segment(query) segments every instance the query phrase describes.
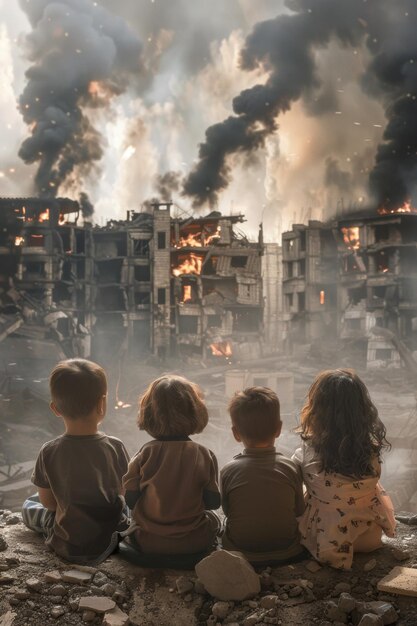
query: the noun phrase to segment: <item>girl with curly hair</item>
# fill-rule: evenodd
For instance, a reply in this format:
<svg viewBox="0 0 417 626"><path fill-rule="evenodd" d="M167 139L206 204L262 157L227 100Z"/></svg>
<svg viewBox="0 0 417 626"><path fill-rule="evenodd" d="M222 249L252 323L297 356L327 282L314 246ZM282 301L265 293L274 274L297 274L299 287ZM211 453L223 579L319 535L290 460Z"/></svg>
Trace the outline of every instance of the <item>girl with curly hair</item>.
<svg viewBox="0 0 417 626"><path fill-rule="evenodd" d="M309 391L306 403L301 412L301 424L298 429L304 444L293 454L293 460L300 465L306 489L306 510L299 519L301 542L318 561L342 569L350 569L354 552L370 552L380 547L382 532L390 537L394 536L395 522L392 502L379 483L381 471L381 452L391 447L386 438L386 430L363 382L353 370L337 369L323 372L316 378Z"/></svg>

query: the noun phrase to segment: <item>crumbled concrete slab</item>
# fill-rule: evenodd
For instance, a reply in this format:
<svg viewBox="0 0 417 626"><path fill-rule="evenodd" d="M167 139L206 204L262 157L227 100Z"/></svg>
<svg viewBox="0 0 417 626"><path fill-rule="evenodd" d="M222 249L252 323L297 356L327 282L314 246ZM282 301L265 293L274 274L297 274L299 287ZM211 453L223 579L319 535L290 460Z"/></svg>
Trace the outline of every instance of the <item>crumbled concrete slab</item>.
<svg viewBox="0 0 417 626"><path fill-rule="evenodd" d="M107 612L104 616L102 626L126 626L129 622L129 616L117 607L116 607L111 611Z"/></svg>
<svg viewBox="0 0 417 626"><path fill-rule="evenodd" d="M102 614L115 608L117 604L112 600L110 598L98 596L89 596L87 597L81 597L79 602L78 611L86 610L90 610L96 613Z"/></svg>
<svg viewBox="0 0 417 626"><path fill-rule="evenodd" d="M417 597L417 569L400 566L396 566L390 571L388 575L378 582L377 587L379 591L384 591L390 593L409 596Z"/></svg>
<svg viewBox="0 0 417 626"><path fill-rule="evenodd" d="M62 580L65 582L82 584L90 582L92 578L92 574L87 572L80 571L77 569L68 570L62 573Z"/></svg>

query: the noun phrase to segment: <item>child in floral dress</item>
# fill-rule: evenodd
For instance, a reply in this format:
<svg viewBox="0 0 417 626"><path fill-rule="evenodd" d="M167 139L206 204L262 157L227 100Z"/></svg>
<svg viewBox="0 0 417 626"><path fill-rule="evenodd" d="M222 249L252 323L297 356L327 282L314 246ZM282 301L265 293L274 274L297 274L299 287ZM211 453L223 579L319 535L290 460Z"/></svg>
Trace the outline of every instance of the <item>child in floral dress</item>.
<svg viewBox="0 0 417 626"><path fill-rule="evenodd" d="M395 522L392 502L379 483L381 471L381 451L390 447L386 439L386 430L364 384L353 370L334 370L321 372L309 390L307 401L302 411L299 430L303 443L292 458L301 468L306 489L306 510L298 520L302 543L318 561L342 569L351 569L354 552L370 552L380 547L382 532L390 537L394 536Z"/></svg>

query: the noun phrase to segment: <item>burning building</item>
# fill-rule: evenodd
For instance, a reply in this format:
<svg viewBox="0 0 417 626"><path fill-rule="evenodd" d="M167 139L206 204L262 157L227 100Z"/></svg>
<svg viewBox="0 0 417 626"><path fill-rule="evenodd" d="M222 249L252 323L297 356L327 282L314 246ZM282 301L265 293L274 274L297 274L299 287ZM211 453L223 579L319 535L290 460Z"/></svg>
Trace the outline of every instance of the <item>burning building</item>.
<svg viewBox="0 0 417 626"><path fill-rule="evenodd" d="M0 243L2 302L0 339L12 334L58 342L64 356L91 356L100 359L110 352L114 354L130 353L136 356L152 353L161 357L172 355L230 358L233 350L242 358L260 354L263 309L261 267L262 243L250 243L234 226L244 220L242 216L223 216L216 211L205 217L173 218L170 204L154 204L148 212L129 212L126 220L108 222L104 227L93 226L80 216L79 202L65 199L0 199L2 227Z"/></svg>
<svg viewBox="0 0 417 626"><path fill-rule="evenodd" d="M309 342L325 337L349 340L360 346L369 368L386 362L399 367L400 357L392 342L378 332L378 327L387 329L412 351L417 350L417 254L416 250L417 234L417 213L406 206L396 211L380 211L376 213L355 213L339 216L336 220L327 223L309 222L308 226L294 225L292 231L283 234L283 260L284 272L283 287L285 315L293 335Z"/></svg>

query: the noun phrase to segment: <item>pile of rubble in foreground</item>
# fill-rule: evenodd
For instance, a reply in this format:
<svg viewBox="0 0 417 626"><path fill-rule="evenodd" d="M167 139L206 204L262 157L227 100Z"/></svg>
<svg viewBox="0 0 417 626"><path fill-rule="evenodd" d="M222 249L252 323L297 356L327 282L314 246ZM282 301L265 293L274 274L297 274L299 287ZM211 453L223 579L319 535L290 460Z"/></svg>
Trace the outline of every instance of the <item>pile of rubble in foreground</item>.
<svg viewBox="0 0 417 626"><path fill-rule="evenodd" d="M106 626L222 626L253 626L259 624L290 626L320 626L341 625L380 626L392 624L399 626L417 626L417 527L400 526L398 540L392 540L382 549L372 554L356 555L352 571L336 571L310 560L291 565L255 570L240 554L219 550L197 564L195 572L144 569L130 563L116 554L96 568L66 564L46 549L41 538L24 527L18 514L0 510L0 626L80 626L87 624Z"/></svg>

